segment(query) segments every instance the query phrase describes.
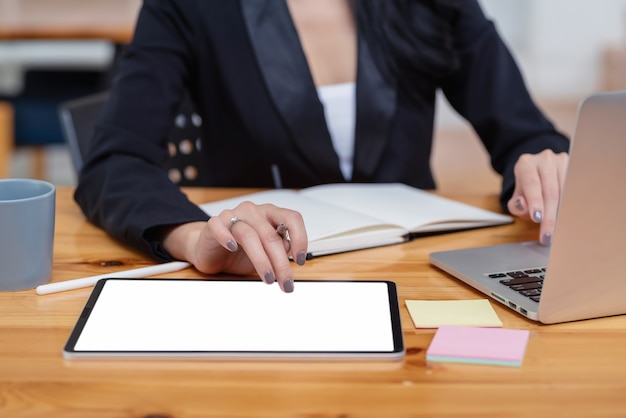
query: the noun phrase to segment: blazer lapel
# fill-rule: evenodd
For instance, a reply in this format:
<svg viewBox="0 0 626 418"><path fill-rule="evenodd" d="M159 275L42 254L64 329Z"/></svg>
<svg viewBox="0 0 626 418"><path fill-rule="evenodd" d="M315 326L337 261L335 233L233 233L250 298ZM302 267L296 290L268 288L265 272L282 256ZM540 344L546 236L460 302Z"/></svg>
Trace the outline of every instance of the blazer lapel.
<svg viewBox="0 0 626 418"><path fill-rule="evenodd" d="M254 51L271 97L289 129L298 148L322 181L327 183L344 181L327 127L323 108L316 91L302 47L285 1L267 0L241 1L244 18ZM390 122L395 112L396 94L395 85L383 77L377 66L366 42L362 37L358 37L358 51L356 101L355 147L352 182L370 181L383 152L389 133Z"/></svg>
<svg viewBox="0 0 626 418"><path fill-rule="evenodd" d="M357 85L356 94L356 115L354 164L352 182L367 182L371 180L388 140L390 123L395 112L396 102L396 90L391 81L384 78L378 68L366 42L359 36Z"/></svg>
<svg viewBox="0 0 626 418"><path fill-rule="evenodd" d="M323 183L342 182L343 178L339 166L338 158L334 150L326 124L323 108L316 91L309 69L287 6L285 1L267 0L241 1L244 18L257 60L271 97L289 129L297 146L301 151L304 159L309 162L313 171L317 173Z"/></svg>

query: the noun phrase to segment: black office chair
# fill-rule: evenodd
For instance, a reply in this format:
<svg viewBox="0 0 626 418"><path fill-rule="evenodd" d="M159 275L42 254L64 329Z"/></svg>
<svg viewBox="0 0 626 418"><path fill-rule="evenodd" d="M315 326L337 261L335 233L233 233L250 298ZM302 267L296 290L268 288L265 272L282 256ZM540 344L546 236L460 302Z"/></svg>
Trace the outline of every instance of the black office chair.
<svg viewBox="0 0 626 418"><path fill-rule="evenodd" d="M206 186L206 179L203 178L201 170L202 165L201 142L201 118L193 109L191 99L187 97L180 108L168 137L168 151L170 157L164 166L171 181L181 186ZM94 132L94 126L101 114L109 95L108 91L63 102L59 107L59 114L63 135L68 145L76 174L80 171L92 137Z"/></svg>

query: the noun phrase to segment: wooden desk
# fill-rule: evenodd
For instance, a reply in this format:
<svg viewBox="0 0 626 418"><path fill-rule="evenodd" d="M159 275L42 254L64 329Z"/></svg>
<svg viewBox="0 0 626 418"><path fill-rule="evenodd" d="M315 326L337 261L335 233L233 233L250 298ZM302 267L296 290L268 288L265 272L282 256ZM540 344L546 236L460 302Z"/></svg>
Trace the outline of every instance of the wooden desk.
<svg viewBox="0 0 626 418"><path fill-rule="evenodd" d="M127 43L132 36L141 0L88 0L0 0L0 39L105 39L117 43Z"/></svg>
<svg viewBox="0 0 626 418"><path fill-rule="evenodd" d="M414 329L403 300L408 299L469 299L483 296L428 265L427 256L430 251L535 238L536 226L519 221L512 225L425 238L406 244L324 257L308 261L304 267L296 267L296 278L389 279L399 283L404 334L408 351L405 361L395 367L367 367L342 363L228 363L180 361L63 361L60 352L91 290L90 288L38 297L33 290L0 293L0 417L36 416L55 417L309 417L508 416L625 416L626 410L626 316L548 326L538 325L494 304L506 328L531 329L531 336L522 368L425 363L425 352L435 331ZM71 199L71 189L59 188L53 282L152 264L148 258L115 242L85 220ZM199 203L248 191L204 190L190 192L191 198ZM496 197L455 197L486 208L497 209ZM166 276L173 277L202 277L192 269Z"/></svg>

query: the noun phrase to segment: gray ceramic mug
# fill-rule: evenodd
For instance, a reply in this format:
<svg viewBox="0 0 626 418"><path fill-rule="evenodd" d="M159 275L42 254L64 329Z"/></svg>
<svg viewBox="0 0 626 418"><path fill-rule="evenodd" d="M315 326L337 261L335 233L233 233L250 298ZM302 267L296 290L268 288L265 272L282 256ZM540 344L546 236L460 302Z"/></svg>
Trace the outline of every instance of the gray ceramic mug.
<svg viewBox="0 0 626 418"><path fill-rule="evenodd" d="M30 289L50 281L52 272L52 262L55 216L55 203L56 191L54 185L44 181L29 179L0 179L0 291L12 291Z"/></svg>

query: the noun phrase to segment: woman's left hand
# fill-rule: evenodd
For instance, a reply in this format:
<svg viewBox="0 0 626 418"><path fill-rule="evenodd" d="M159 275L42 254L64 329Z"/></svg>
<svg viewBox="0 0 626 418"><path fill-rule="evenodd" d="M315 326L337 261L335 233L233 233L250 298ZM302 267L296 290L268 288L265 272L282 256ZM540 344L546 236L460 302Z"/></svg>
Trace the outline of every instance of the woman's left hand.
<svg viewBox="0 0 626 418"><path fill-rule="evenodd" d="M555 153L550 150L545 150L538 154L522 154L516 163L514 169L516 184L513 194L507 205L510 213L524 219L528 219L541 224L539 239L542 245L548 246L551 244L555 221L569 157L567 153Z"/></svg>

